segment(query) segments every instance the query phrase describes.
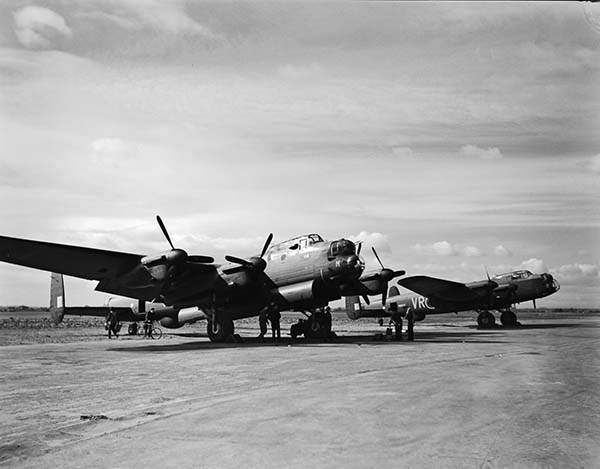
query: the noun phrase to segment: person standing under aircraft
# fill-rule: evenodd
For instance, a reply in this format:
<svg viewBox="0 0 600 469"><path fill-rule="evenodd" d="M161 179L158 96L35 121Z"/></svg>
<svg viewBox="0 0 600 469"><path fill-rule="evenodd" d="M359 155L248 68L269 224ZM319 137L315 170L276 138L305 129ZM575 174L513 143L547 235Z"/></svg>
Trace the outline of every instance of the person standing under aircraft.
<svg viewBox="0 0 600 469"><path fill-rule="evenodd" d="M264 337L267 332L267 312L268 311L264 310L259 313L259 319L260 333L258 337L262 343L263 341L264 343Z"/></svg>
<svg viewBox="0 0 600 469"><path fill-rule="evenodd" d="M108 312L107 320L108 338L111 339L111 332L115 334L115 338L118 338L118 332L117 328L118 320L116 314L112 310Z"/></svg>
<svg viewBox="0 0 600 469"><path fill-rule="evenodd" d="M278 310L274 310L270 312L269 313L268 318L271 324L272 334L273 341L280 339L280 322L281 314Z"/></svg>

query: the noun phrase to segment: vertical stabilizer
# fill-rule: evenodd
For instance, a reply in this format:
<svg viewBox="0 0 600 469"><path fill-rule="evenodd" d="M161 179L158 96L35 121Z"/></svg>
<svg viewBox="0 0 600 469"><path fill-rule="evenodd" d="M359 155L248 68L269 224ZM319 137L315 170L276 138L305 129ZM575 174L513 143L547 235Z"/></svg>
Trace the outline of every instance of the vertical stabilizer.
<svg viewBox="0 0 600 469"><path fill-rule="evenodd" d="M353 320L359 319L361 317L362 307L359 296L347 296L345 299L346 313L349 318Z"/></svg>
<svg viewBox="0 0 600 469"><path fill-rule="evenodd" d="M57 273L51 273L50 290L50 306L49 308L51 316L55 324L59 324L63 319L65 312L65 300L63 276Z"/></svg>

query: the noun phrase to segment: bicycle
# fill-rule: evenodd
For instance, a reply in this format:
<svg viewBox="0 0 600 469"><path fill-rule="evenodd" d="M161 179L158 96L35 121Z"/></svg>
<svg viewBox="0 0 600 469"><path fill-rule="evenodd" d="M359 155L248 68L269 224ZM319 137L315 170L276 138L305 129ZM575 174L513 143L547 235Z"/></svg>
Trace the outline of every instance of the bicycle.
<svg viewBox="0 0 600 469"><path fill-rule="evenodd" d="M143 331L143 337L145 338L156 339L161 339L163 334L161 329L152 322L151 322L147 324L144 324L142 329Z"/></svg>

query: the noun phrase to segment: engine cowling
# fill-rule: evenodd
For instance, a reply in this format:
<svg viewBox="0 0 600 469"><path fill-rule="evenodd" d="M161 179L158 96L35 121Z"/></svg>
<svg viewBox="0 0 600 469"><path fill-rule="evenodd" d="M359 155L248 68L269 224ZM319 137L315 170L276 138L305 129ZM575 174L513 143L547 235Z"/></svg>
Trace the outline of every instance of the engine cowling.
<svg viewBox="0 0 600 469"><path fill-rule="evenodd" d="M304 282L283 286L276 289L275 294L282 298L286 303L291 304L318 303L325 303L340 298L339 292L337 288L329 287L322 282L317 280L310 280Z"/></svg>
<svg viewBox="0 0 600 469"><path fill-rule="evenodd" d="M153 317L160 318L159 322L164 328L174 329L181 328L184 324L196 322L198 320L207 318L203 311L195 307L176 310L172 308L165 308L162 311L160 310L152 312ZM169 309L172 311L166 311Z"/></svg>

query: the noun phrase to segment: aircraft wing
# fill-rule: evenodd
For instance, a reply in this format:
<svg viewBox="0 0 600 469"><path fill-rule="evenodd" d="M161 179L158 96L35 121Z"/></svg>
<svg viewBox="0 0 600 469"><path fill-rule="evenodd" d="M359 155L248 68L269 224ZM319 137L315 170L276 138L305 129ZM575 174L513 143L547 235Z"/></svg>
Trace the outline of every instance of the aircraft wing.
<svg viewBox="0 0 600 469"><path fill-rule="evenodd" d="M154 283L151 277L141 264L142 255L46 242L0 236L0 261L58 273L84 279L100 281L95 290L152 302L161 292L161 285ZM206 290L213 286L208 274L216 273L216 266L209 264L197 264L189 262L182 269L181 276L186 278L180 285L169 288L169 294L177 297L179 293L186 294L194 294L195 290Z"/></svg>
<svg viewBox="0 0 600 469"><path fill-rule="evenodd" d="M465 284L448 280L425 276L414 276L401 279L396 283L425 297L444 301L459 302L474 300L481 297L477 294L477 290L469 287Z"/></svg>
<svg viewBox="0 0 600 469"><path fill-rule="evenodd" d="M133 254L60 244L0 236L0 261L38 269L60 273L71 276L91 280L101 280L109 278L115 278L139 265L142 255Z"/></svg>

